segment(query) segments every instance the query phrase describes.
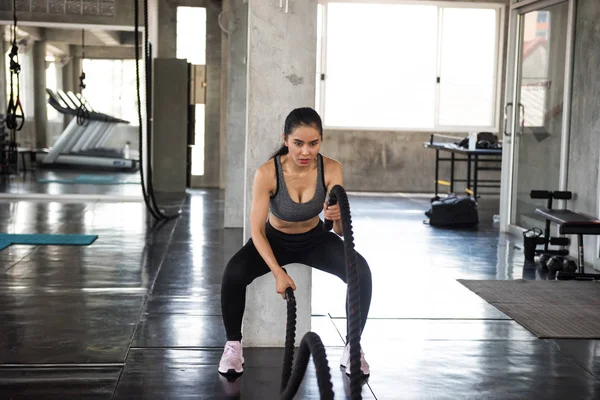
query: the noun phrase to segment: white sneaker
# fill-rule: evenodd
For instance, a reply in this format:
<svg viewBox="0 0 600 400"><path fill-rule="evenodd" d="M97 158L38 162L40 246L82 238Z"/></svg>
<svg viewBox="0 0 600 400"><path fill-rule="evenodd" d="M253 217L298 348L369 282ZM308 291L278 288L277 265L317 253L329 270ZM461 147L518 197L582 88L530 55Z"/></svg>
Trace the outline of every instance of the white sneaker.
<svg viewBox="0 0 600 400"><path fill-rule="evenodd" d="M340 363L342 367L346 368L346 374L349 375L351 374L350 367L350 346L348 343L344 348ZM364 354L361 347L361 355L360 359L361 363L361 367L360 368L362 373L366 376L370 375L370 369L369 365L365 359Z"/></svg>
<svg viewBox="0 0 600 400"><path fill-rule="evenodd" d="M237 341L227 341L225 345L224 350L219 366L218 371L222 374L241 374L243 371L243 362L244 364L243 352L241 342Z"/></svg>

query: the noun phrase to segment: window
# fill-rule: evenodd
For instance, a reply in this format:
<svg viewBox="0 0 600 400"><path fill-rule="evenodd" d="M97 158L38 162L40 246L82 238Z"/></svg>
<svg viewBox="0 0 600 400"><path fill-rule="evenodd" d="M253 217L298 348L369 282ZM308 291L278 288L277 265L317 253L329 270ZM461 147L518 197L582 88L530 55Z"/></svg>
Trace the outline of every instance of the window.
<svg viewBox="0 0 600 400"><path fill-rule="evenodd" d="M206 9L201 7L185 7L181 6L177 8L176 57L180 59L186 59L189 63L197 65L205 65L206 61Z"/></svg>
<svg viewBox="0 0 600 400"><path fill-rule="evenodd" d="M496 10L484 9L447 8L443 10L441 44L439 98L439 125L448 126L494 126L496 67Z"/></svg>
<svg viewBox="0 0 600 400"><path fill-rule="evenodd" d="M327 127L340 128L411 130L441 129L463 131L470 128L493 129L497 124L498 61L500 6L472 6L449 3L447 7L434 4L395 3L379 4L323 0L322 17L324 21L322 51L317 73L325 75L325 80L318 80L322 86L317 92L317 102Z"/></svg>
<svg viewBox="0 0 600 400"><path fill-rule="evenodd" d="M137 103L136 60L118 60L84 59L82 67L86 77L84 82L86 87L83 91L83 96L94 110L128 121L133 126L139 126ZM139 70L140 78L140 94L143 103L145 99L144 90L145 82L143 61L140 60ZM142 103L142 118L144 118L146 106ZM74 91L79 92L79 87Z"/></svg>
<svg viewBox="0 0 600 400"><path fill-rule="evenodd" d="M177 9L177 46L176 50L177 58L182 59L187 59L188 62L195 65L206 65L206 9L201 7L189 7L179 6ZM204 175L204 154L205 148L204 144L205 134L205 104L195 104L195 143L192 149L191 175L198 176Z"/></svg>

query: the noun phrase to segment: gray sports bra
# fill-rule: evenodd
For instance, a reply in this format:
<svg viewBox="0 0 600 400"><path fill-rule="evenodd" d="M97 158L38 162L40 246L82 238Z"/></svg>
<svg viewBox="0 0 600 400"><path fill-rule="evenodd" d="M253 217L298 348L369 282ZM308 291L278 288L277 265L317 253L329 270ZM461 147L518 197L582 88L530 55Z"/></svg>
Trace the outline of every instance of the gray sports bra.
<svg viewBox="0 0 600 400"><path fill-rule="evenodd" d="M323 209L323 205L326 198L327 190L324 179L323 162L321 154L317 154L317 177L315 194L311 200L305 203L298 203L291 199L286 186L280 159L280 156L274 157L274 161L277 175L277 188L275 193L270 200L270 212L277 217L285 221L294 222L306 221L320 214Z"/></svg>

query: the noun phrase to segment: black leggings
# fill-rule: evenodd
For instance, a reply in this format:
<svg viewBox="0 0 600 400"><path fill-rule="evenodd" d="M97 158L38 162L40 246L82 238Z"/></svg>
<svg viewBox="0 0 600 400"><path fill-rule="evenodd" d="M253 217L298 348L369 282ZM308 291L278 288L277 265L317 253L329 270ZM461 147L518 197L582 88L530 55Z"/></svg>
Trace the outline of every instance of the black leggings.
<svg viewBox="0 0 600 400"><path fill-rule="evenodd" d="M287 234L277 230L267 223L266 230L266 235L278 263L282 266L292 263L301 263L338 276L346 283L346 266L343 240L333 232L324 232L321 220L316 227L306 233L298 234ZM255 279L269 272L269 268L258 252L251 238L231 259L226 266L222 282L221 295L221 301L222 313L228 341L241 341L242 337L241 329L246 297L246 287ZM359 277L361 316L361 332L365 325L371 301L372 287L371 272L365 259L357 251L357 261ZM348 311L346 306L346 312L348 317Z"/></svg>

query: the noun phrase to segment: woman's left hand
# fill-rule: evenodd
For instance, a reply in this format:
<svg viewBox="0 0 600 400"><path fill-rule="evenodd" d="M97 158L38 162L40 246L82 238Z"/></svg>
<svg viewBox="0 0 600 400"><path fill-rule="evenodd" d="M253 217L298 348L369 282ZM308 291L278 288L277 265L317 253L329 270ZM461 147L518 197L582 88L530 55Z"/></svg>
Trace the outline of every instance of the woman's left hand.
<svg viewBox="0 0 600 400"><path fill-rule="evenodd" d="M341 215L338 203L330 206L327 206L327 202L325 202L323 206L324 210L324 218L327 220L336 221L341 220Z"/></svg>

